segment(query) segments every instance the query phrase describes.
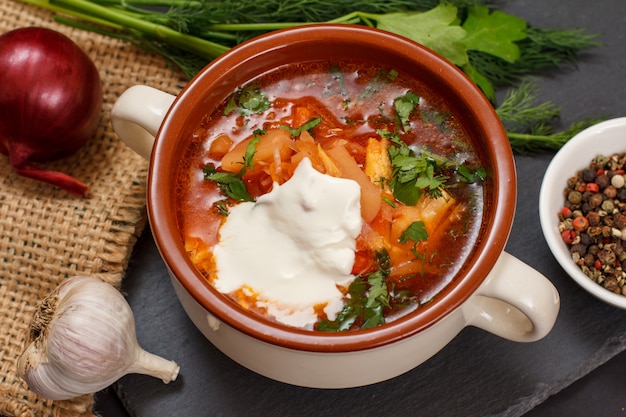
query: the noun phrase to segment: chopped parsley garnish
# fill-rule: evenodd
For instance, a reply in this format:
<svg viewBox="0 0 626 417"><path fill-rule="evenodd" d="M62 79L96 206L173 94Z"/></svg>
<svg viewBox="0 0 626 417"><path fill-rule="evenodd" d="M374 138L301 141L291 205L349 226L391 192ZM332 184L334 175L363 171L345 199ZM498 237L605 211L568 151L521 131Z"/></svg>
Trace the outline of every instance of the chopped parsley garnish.
<svg viewBox="0 0 626 417"><path fill-rule="evenodd" d="M423 150L419 155L403 142L398 135L385 130L378 130L380 135L389 139L392 144L388 151L393 171L389 183L395 199L406 205L415 206L420 198L425 191L430 198L440 198L443 194L443 190L451 186L447 183L450 178L446 173L456 172L459 181L469 183L483 181L487 175L484 167L471 168L465 164L459 164Z"/></svg>
<svg viewBox="0 0 626 417"><path fill-rule="evenodd" d="M255 201L249 194L247 190L241 174L230 173L217 171L213 165L206 165L203 169L204 179L216 182L221 190L229 197L235 200L244 202L245 201Z"/></svg>
<svg viewBox="0 0 626 417"><path fill-rule="evenodd" d="M229 208L227 200L220 200L214 204L214 207L218 214L225 216L228 216L229 212Z"/></svg>
<svg viewBox="0 0 626 417"><path fill-rule="evenodd" d="M349 330L359 319L361 321L360 328L364 329L374 327L385 323L384 312L384 308L390 307L390 295L387 287L386 280L389 274L390 260L387 251L376 252L376 258L378 270L366 276L359 276L354 279L348 289L349 296L343 309L337 316L336 320L322 320L316 330L330 332L336 332Z"/></svg>
<svg viewBox="0 0 626 417"><path fill-rule="evenodd" d="M298 138L303 131L310 131L322 122L322 117L318 117L309 120L298 128L292 128L285 125L281 125L280 128L284 129L289 131L291 137Z"/></svg>
<svg viewBox="0 0 626 417"><path fill-rule="evenodd" d="M393 171L390 185L393 191L394 197L399 201L409 206L413 206L417 203L423 192L427 192L431 197L436 198L442 196L442 189L449 177L442 174L442 167L438 161L431 157L419 156L406 145L398 136L387 131L379 131L380 134L390 139L393 145L389 149L389 154Z"/></svg>
<svg viewBox="0 0 626 417"><path fill-rule="evenodd" d="M395 208L397 204L390 199L384 196L382 197L382 201L390 206L390 207Z"/></svg>
<svg viewBox="0 0 626 417"><path fill-rule="evenodd" d="M204 179L216 182L222 192L232 199L243 202L250 202L255 201L248 192L243 177L247 169L252 169L254 160L254 155L256 152L256 146L260 139L260 135L266 134L264 130L258 129L254 131L254 136L247 145L242 163L242 168L239 173L234 173L219 171L212 165L206 165L203 169Z"/></svg>
<svg viewBox="0 0 626 417"><path fill-rule="evenodd" d="M435 125L440 132L446 133L451 131L451 129L447 122L450 120L450 113L443 111L432 109L421 109L420 114L421 118L424 122Z"/></svg>
<svg viewBox="0 0 626 417"><path fill-rule="evenodd" d="M335 95L339 95L343 97L343 108L345 109L349 108L350 102L351 102L349 93L346 87L343 73L338 65L331 65L330 70L330 77L328 81L325 85L322 97L327 97Z"/></svg>
<svg viewBox="0 0 626 417"><path fill-rule="evenodd" d="M486 176L486 172L484 167L480 166L476 169L472 169L465 165L459 165L457 172L459 174L461 182L473 183L485 180Z"/></svg>
<svg viewBox="0 0 626 417"><path fill-rule="evenodd" d="M254 155L256 152L256 146L260 140L260 136L266 133L262 130L255 130L253 138L250 141L246 148L244 159L243 163L244 167L240 173L242 176L245 172L245 170L253 168L254 159Z"/></svg>
<svg viewBox="0 0 626 417"><path fill-rule="evenodd" d="M404 244L410 240L416 243L428 239L428 234L425 228L425 225L423 221L416 221L411 223L407 229L400 235L399 241Z"/></svg>
<svg viewBox="0 0 626 417"><path fill-rule="evenodd" d="M394 100L394 107L396 111L396 116L398 125L400 126L402 131L406 131L410 130L409 118L414 110L418 105L420 100L420 96L416 94L408 91L405 95L398 97Z"/></svg>
<svg viewBox="0 0 626 417"><path fill-rule="evenodd" d="M224 115L228 115L234 111L236 111L245 116L255 113L259 115L270 108L270 101L263 93L259 87L254 85L248 85L231 96L224 110Z"/></svg>
<svg viewBox="0 0 626 417"><path fill-rule="evenodd" d="M363 90L359 97L358 96L358 101L362 101L373 96L383 89L397 78L398 73L395 69L386 70L382 69L372 78Z"/></svg>

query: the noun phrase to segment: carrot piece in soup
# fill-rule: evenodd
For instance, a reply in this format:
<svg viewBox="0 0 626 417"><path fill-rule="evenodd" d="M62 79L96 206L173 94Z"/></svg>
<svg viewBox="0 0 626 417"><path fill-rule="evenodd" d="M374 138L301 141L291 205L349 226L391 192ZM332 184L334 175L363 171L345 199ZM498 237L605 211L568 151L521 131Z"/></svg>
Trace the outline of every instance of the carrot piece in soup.
<svg viewBox="0 0 626 417"><path fill-rule="evenodd" d="M293 152L293 142L287 130L278 128L276 129L268 130L265 135L261 136L259 141L256 146L256 151L254 155L254 159L255 165L263 162L268 164L272 162L283 161L288 160Z"/></svg>
<svg viewBox="0 0 626 417"><path fill-rule="evenodd" d="M208 154L209 157L216 160L221 160L229 151L233 144L233 140L229 136L225 134L220 134L212 141L209 147Z"/></svg>
<svg viewBox="0 0 626 417"><path fill-rule="evenodd" d="M418 253L425 254L428 261L425 262L420 259L414 259L407 258L401 261L397 258L390 268L390 279L396 279L402 277L427 273L433 275L442 275L451 259L441 249L441 243L448 231L452 230L455 224L462 220L465 212L465 206L462 204L456 204L453 208L432 233L429 233L428 241L419 243L416 249Z"/></svg>
<svg viewBox="0 0 626 417"><path fill-rule="evenodd" d="M293 108L292 113L293 123L293 127L297 128L303 125L313 118L313 114L309 108L302 106L297 106Z"/></svg>
<svg viewBox="0 0 626 417"><path fill-rule="evenodd" d="M355 181L360 185L361 191L361 196L360 200L361 206L361 213L364 220L369 223L376 217L381 205L381 188L372 183L368 177L359 166L355 160L343 146L335 146L325 151L333 161L337 167L343 178L351 179Z"/></svg>
<svg viewBox="0 0 626 417"><path fill-rule="evenodd" d="M269 130L263 135L259 137L259 141L256 145L256 150L254 156L254 163L255 169L262 166L267 166L278 159L282 161L288 160L292 153L293 141L291 140L288 130L278 128ZM244 158L247 147L254 136L252 136L238 144L222 158L222 170L235 173L238 172L243 168Z"/></svg>
<svg viewBox="0 0 626 417"><path fill-rule="evenodd" d="M235 173L239 172L243 168L245 152L248 145L252 139L251 137L243 141L238 144L223 157L221 162L221 166L224 171Z"/></svg>
<svg viewBox="0 0 626 417"><path fill-rule="evenodd" d="M417 251L421 253L426 252L429 257L433 255L433 248L437 248L446 233L451 229L454 224L462 219L463 205L459 203L449 194L443 191L443 196L438 198L432 198L424 194L415 206L398 206L394 213L394 219L391 226L391 241L393 245L389 252L392 265L392 275L401 276L413 274L434 268L438 264L434 262L424 262L415 259L413 248L416 243L410 241L405 244L400 243L399 239L403 232L415 221L422 221L428 234L428 240L418 243Z"/></svg>

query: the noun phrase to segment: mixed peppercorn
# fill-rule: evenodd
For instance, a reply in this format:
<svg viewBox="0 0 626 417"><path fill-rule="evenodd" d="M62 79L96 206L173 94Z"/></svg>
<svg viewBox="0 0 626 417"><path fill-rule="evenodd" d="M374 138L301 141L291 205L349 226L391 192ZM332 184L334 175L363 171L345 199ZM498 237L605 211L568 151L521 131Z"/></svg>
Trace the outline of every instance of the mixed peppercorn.
<svg viewBox="0 0 626 417"><path fill-rule="evenodd" d="M626 161L626 153L608 156L597 155L590 163L588 167L579 171L569 179L564 193L565 201L559 215L561 236L571 252L572 258L587 276L608 290L618 294L626 295L626 188L625 183Z"/></svg>

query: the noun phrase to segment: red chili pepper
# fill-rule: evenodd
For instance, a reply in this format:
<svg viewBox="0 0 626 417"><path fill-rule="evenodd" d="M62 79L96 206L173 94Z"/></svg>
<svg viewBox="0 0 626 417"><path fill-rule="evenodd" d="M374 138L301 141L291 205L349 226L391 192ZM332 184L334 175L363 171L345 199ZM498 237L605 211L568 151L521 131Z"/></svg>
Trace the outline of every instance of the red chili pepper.
<svg viewBox="0 0 626 417"><path fill-rule="evenodd" d="M598 193L599 191L599 185L596 183L587 183L586 186L586 190L587 192Z"/></svg>
<svg viewBox="0 0 626 417"><path fill-rule="evenodd" d="M564 230L561 234L563 241L567 244L572 244L575 239L577 235L575 231L571 230Z"/></svg>

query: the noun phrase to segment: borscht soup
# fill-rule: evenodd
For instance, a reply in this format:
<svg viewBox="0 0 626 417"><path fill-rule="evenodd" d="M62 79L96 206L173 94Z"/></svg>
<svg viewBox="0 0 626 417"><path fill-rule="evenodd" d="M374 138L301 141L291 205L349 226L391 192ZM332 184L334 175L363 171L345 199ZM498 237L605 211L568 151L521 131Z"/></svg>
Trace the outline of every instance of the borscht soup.
<svg viewBox="0 0 626 417"><path fill-rule="evenodd" d="M386 324L431 302L452 281L472 252L481 227L486 171L458 120L444 101L410 74L364 62L347 60L336 62L313 62L288 65L272 70L239 87L216 109L209 108L199 122L177 167L176 185L177 217L185 248L193 264L216 290L247 310L291 327L330 332L370 328Z"/></svg>

